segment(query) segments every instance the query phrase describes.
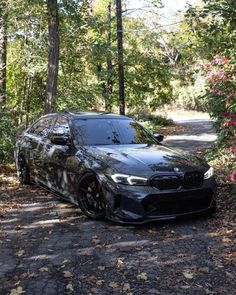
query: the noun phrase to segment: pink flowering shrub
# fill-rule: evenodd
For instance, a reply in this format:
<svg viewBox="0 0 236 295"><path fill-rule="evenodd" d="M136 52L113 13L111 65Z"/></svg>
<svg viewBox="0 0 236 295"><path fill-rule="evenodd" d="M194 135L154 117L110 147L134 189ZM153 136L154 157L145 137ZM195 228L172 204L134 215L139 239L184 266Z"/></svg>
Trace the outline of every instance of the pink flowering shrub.
<svg viewBox="0 0 236 295"><path fill-rule="evenodd" d="M236 69L233 61L226 57L218 55L215 55L212 60L203 66L207 83L206 101L208 110L212 117L216 118L216 125L219 136L218 143L215 150L212 154L214 160L220 162L220 167L224 166L226 173L226 181L232 183L236 182L236 164L235 166L236 158ZM219 150L221 151L220 155L224 154L224 157L219 156Z"/></svg>
<svg viewBox="0 0 236 295"><path fill-rule="evenodd" d="M236 145L235 147L231 147L231 149L230 149L232 153L236 153Z"/></svg>
<svg viewBox="0 0 236 295"><path fill-rule="evenodd" d="M206 95L207 99L207 106L209 111L213 117L217 120L217 124L218 130L223 130L225 134L231 136L235 135L236 123L236 73L234 65L228 57L221 56L219 55L215 55L210 62L203 65L206 77L208 88Z"/></svg>
<svg viewBox="0 0 236 295"><path fill-rule="evenodd" d="M229 180L233 182L234 181L236 181L236 171L234 171L230 174L229 179Z"/></svg>

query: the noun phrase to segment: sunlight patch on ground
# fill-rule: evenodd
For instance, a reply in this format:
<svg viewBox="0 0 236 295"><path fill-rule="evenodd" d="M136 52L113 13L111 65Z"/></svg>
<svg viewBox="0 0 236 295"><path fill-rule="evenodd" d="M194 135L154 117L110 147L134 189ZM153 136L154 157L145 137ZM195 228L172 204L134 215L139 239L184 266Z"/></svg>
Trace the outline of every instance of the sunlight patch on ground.
<svg viewBox="0 0 236 295"><path fill-rule="evenodd" d="M200 141L207 142L214 142L217 138L218 137L214 134L211 134L203 133L199 135L178 135L168 136L168 140L167 138L166 141L173 140L175 140L180 141L178 140L187 141L197 141L202 142Z"/></svg>
<svg viewBox="0 0 236 295"><path fill-rule="evenodd" d="M19 219L17 218L11 218L13 219L1 220L0 224L14 223L19 221Z"/></svg>
<svg viewBox="0 0 236 295"><path fill-rule="evenodd" d="M46 259L51 260L58 258L59 255L49 254L51 255L47 254L48 255L44 254L40 254L42 255L36 255L29 258L26 258L26 260L36 260L34 261L38 260L42 260Z"/></svg>
<svg viewBox="0 0 236 295"><path fill-rule="evenodd" d="M193 111L189 111L183 110L179 109L181 110L169 111L168 110L164 113L168 116L166 117L173 119L174 121L185 120L199 119L204 120L209 120L210 118L209 114L208 113Z"/></svg>
<svg viewBox="0 0 236 295"><path fill-rule="evenodd" d="M188 262L193 260L196 259L196 255L191 255L189 256L183 257L181 258L171 259L163 261L158 261L158 259L161 259L157 256L155 256L151 258L149 258L145 261L148 263L148 262L156 265L157 266L162 266L182 263Z"/></svg>
<svg viewBox="0 0 236 295"><path fill-rule="evenodd" d="M120 248L121 247L134 247L141 246L145 245L150 244L150 240L143 240L139 241L132 241L120 242L111 244L112 247Z"/></svg>

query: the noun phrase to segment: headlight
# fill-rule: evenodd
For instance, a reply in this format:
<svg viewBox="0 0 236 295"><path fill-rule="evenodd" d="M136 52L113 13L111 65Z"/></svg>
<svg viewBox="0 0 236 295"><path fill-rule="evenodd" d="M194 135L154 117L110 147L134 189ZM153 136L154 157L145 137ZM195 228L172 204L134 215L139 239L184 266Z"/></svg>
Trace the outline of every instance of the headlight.
<svg viewBox="0 0 236 295"><path fill-rule="evenodd" d="M208 179L212 177L214 174L214 170L211 166L206 173L204 175L204 179Z"/></svg>
<svg viewBox="0 0 236 295"><path fill-rule="evenodd" d="M122 174L113 174L115 175L111 175L112 180L116 183L130 185L147 185L147 183L148 179L146 178L139 177L135 176L133 176Z"/></svg>

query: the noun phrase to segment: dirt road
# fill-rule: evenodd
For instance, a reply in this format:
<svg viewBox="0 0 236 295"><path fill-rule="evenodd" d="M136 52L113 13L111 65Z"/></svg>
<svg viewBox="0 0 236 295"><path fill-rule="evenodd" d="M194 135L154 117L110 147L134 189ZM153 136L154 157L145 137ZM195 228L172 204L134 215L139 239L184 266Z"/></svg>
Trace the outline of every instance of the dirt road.
<svg viewBox="0 0 236 295"><path fill-rule="evenodd" d="M8 180L0 189L0 203L5 210L0 217L0 294L27 294L31 295L76 294L161 294L165 295L188 294L194 295L219 294L235 295L236 290L236 256L234 240L236 223L230 216L229 212L224 212L225 208L221 208L215 217L164 223L158 223L142 226L122 226L108 222L94 222L83 216L78 209L69 204L61 202L58 198L36 187L23 187L18 185L12 175L8 175ZM200 121L196 119L184 121L177 123L190 126L188 133L167 137L166 143L193 151L198 147L209 146L215 137L210 120Z"/></svg>

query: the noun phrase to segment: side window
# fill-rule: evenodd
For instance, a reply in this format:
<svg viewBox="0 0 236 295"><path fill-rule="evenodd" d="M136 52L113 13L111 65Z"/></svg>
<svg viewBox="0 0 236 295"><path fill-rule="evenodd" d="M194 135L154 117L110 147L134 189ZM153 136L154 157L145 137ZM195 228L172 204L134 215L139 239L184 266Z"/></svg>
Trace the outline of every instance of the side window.
<svg viewBox="0 0 236 295"><path fill-rule="evenodd" d="M71 136L70 135L70 130L68 122L66 118L62 116L59 116L57 119L52 132L55 134L63 135L67 137Z"/></svg>
<svg viewBox="0 0 236 295"><path fill-rule="evenodd" d="M46 117L41 119L32 126L29 131L30 134L33 134L37 136L43 137L47 137L51 129L53 121L54 121L54 117Z"/></svg>

